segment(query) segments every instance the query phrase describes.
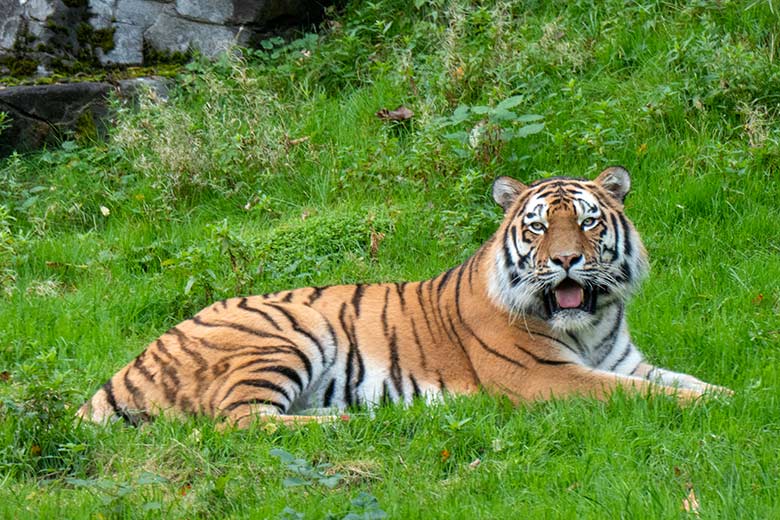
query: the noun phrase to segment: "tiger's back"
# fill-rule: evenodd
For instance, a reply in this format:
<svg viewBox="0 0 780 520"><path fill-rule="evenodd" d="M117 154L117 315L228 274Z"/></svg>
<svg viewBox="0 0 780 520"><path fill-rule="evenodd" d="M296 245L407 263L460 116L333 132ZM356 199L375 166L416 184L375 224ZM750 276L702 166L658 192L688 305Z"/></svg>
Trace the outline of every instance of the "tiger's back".
<svg viewBox="0 0 780 520"><path fill-rule="evenodd" d="M595 181L562 178L537 181L528 187L507 177L496 180L493 197L506 211L498 231L466 262L428 281L312 287L217 302L163 334L107 382L79 411L81 417L100 423L119 416L132 423L163 413L172 415L205 414L243 427L257 417L274 417L287 421L320 419L295 414L310 407L341 408L390 401L409 402L416 397L435 398L445 393L465 394L484 388L519 401L577 394L605 397L617 387L635 391L654 391L692 399L713 388L695 378L650 365L629 339L624 304L647 270L646 252L635 230L624 214L622 203L631 183L622 167L607 168Z"/></svg>
<svg viewBox="0 0 780 520"><path fill-rule="evenodd" d="M434 397L447 390L462 393L477 391L477 382L464 355L425 347L442 342L438 317L424 315L429 306L423 283L366 284L297 289L281 293L224 300L203 309L196 316L173 327L148 346L146 350L111 378L79 412L81 416L100 423L117 416L133 423L161 413L224 416L241 425L254 414L291 414L313 407L343 409L350 406L400 400L408 403L418 396Z"/></svg>

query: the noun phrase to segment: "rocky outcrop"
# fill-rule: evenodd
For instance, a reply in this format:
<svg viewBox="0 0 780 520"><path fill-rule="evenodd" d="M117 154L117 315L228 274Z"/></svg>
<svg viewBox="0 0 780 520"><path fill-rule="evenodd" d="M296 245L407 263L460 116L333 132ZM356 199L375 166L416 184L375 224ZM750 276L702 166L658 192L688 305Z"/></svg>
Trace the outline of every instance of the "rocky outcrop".
<svg viewBox="0 0 780 520"><path fill-rule="evenodd" d="M46 145L54 145L64 138L74 133L97 138L105 133L109 112L107 101L113 91L120 99L133 100L142 88L151 88L161 99L167 95L167 86L164 80L157 78L137 78L112 84L105 82L91 82L13 87L0 90L0 110L7 113L11 120L10 127L0 132L0 157L8 156L14 150L22 152L38 149Z"/></svg>
<svg viewBox="0 0 780 520"><path fill-rule="evenodd" d="M73 69L77 64L124 65L143 65L145 55L164 53L183 53L195 49L208 56L214 56L234 44L251 45L280 27L310 23L319 20L325 6L334 2L310 0L1 0L0 5L0 66L4 67L0 74L20 75L42 73L47 69Z"/></svg>

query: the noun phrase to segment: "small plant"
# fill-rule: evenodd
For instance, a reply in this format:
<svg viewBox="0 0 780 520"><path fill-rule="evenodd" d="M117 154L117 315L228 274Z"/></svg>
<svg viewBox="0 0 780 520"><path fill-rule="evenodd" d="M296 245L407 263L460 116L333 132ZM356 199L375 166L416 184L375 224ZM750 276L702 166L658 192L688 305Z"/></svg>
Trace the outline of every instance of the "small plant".
<svg viewBox="0 0 780 520"><path fill-rule="evenodd" d="M6 112L4 112L0 111L0 136L10 125L10 118Z"/></svg>
<svg viewBox="0 0 780 520"><path fill-rule="evenodd" d="M15 239L11 231L10 224L13 219L10 215L6 206L0 204L0 292L8 295L12 293L15 287L16 273L12 266L15 255Z"/></svg>
<svg viewBox="0 0 780 520"><path fill-rule="evenodd" d="M285 466L286 470L294 475L283 480L283 486L288 487L309 486L315 484L323 485L328 488L334 488L341 482L343 475L339 473L328 474L326 470L330 468L332 464L326 463L320 463L313 465L304 459L296 458L292 455L284 450L277 448L273 448L269 453L280 460Z"/></svg>
<svg viewBox="0 0 780 520"><path fill-rule="evenodd" d="M516 95L503 100L494 107L481 105L459 105L452 115L438 120L442 128L460 128L456 131L443 135L444 138L457 144L453 150L460 158L475 156L479 162L485 165L497 160L506 142L536 134L544 130L543 116L534 114L519 115L511 110L524 101L524 96Z"/></svg>
<svg viewBox="0 0 780 520"><path fill-rule="evenodd" d="M41 353L37 356L18 365L16 369L2 372L0 380L0 468L0 474L24 474L50 478L56 476L78 473L88 461L88 454L91 448L87 437L92 434L77 425L73 417L74 410L68 404L78 400L78 394L68 383L63 373L55 370L57 359L57 350L53 348Z"/></svg>
<svg viewBox="0 0 780 520"><path fill-rule="evenodd" d="M360 492L356 498L351 501L351 509L349 513L342 518L342 520L378 520L387 518L387 513L381 509L377 499L371 494L364 492Z"/></svg>
<svg viewBox="0 0 780 520"><path fill-rule="evenodd" d="M344 516L329 513L324 517L328 520L380 520L388 517L387 513L381 509L377 499L369 493L365 492L360 492L350 503L350 509ZM305 515L288 506L281 513L278 518L281 520L301 520L305 518Z"/></svg>
<svg viewBox="0 0 780 520"><path fill-rule="evenodd" d="M120 482L104 479L88 479L66 478L65 482L75 487L85 488L99 496L105 508L107 513L114 515L128 515L136 505L129 502L130 497L140 495L143 502L141 510L145 512L161 510L163 506L162 502L157 498L154 489L147 489L156 484L168 484L168 479L150 472L142 472L140 476L132 482Z"/></svg>

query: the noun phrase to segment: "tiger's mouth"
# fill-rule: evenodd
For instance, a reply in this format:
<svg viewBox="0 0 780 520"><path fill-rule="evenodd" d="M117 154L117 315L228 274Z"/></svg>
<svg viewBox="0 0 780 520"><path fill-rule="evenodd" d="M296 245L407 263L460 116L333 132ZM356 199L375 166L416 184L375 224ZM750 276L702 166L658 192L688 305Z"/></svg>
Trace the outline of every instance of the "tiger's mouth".
<svg viewBox="0 0 780 520"><path fill-rule="evenodd" d="M591 314L595 312L596 304L597 292L581 285L577 282L570 278L566 278L556 286L544 292L543 297L548 314L552 316L560 312L576 310L583 311Z"/></svg>

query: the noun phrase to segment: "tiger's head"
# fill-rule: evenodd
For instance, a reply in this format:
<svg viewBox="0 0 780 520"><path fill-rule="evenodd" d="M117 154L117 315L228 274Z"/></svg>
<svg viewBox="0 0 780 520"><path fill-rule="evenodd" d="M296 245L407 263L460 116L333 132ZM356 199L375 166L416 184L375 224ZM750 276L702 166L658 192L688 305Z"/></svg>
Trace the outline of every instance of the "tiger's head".
<svg viewBox="0 0 780 520"><path fill-rule="evenodd" d="M601 310L610 305L625 301L648 271L646 251L636 230L623 212L623 202L630 188L630 176L624 168L615 166L606 169L593 181L558 177L536 181L527 186L509 177L500 177L493 184L493 198L505 211L504 220L496 235L492 270L489 282L489 292L494 301L514 315L534 315L546 321L556 330L572 331L589 327L595 323Z"/></svg>

